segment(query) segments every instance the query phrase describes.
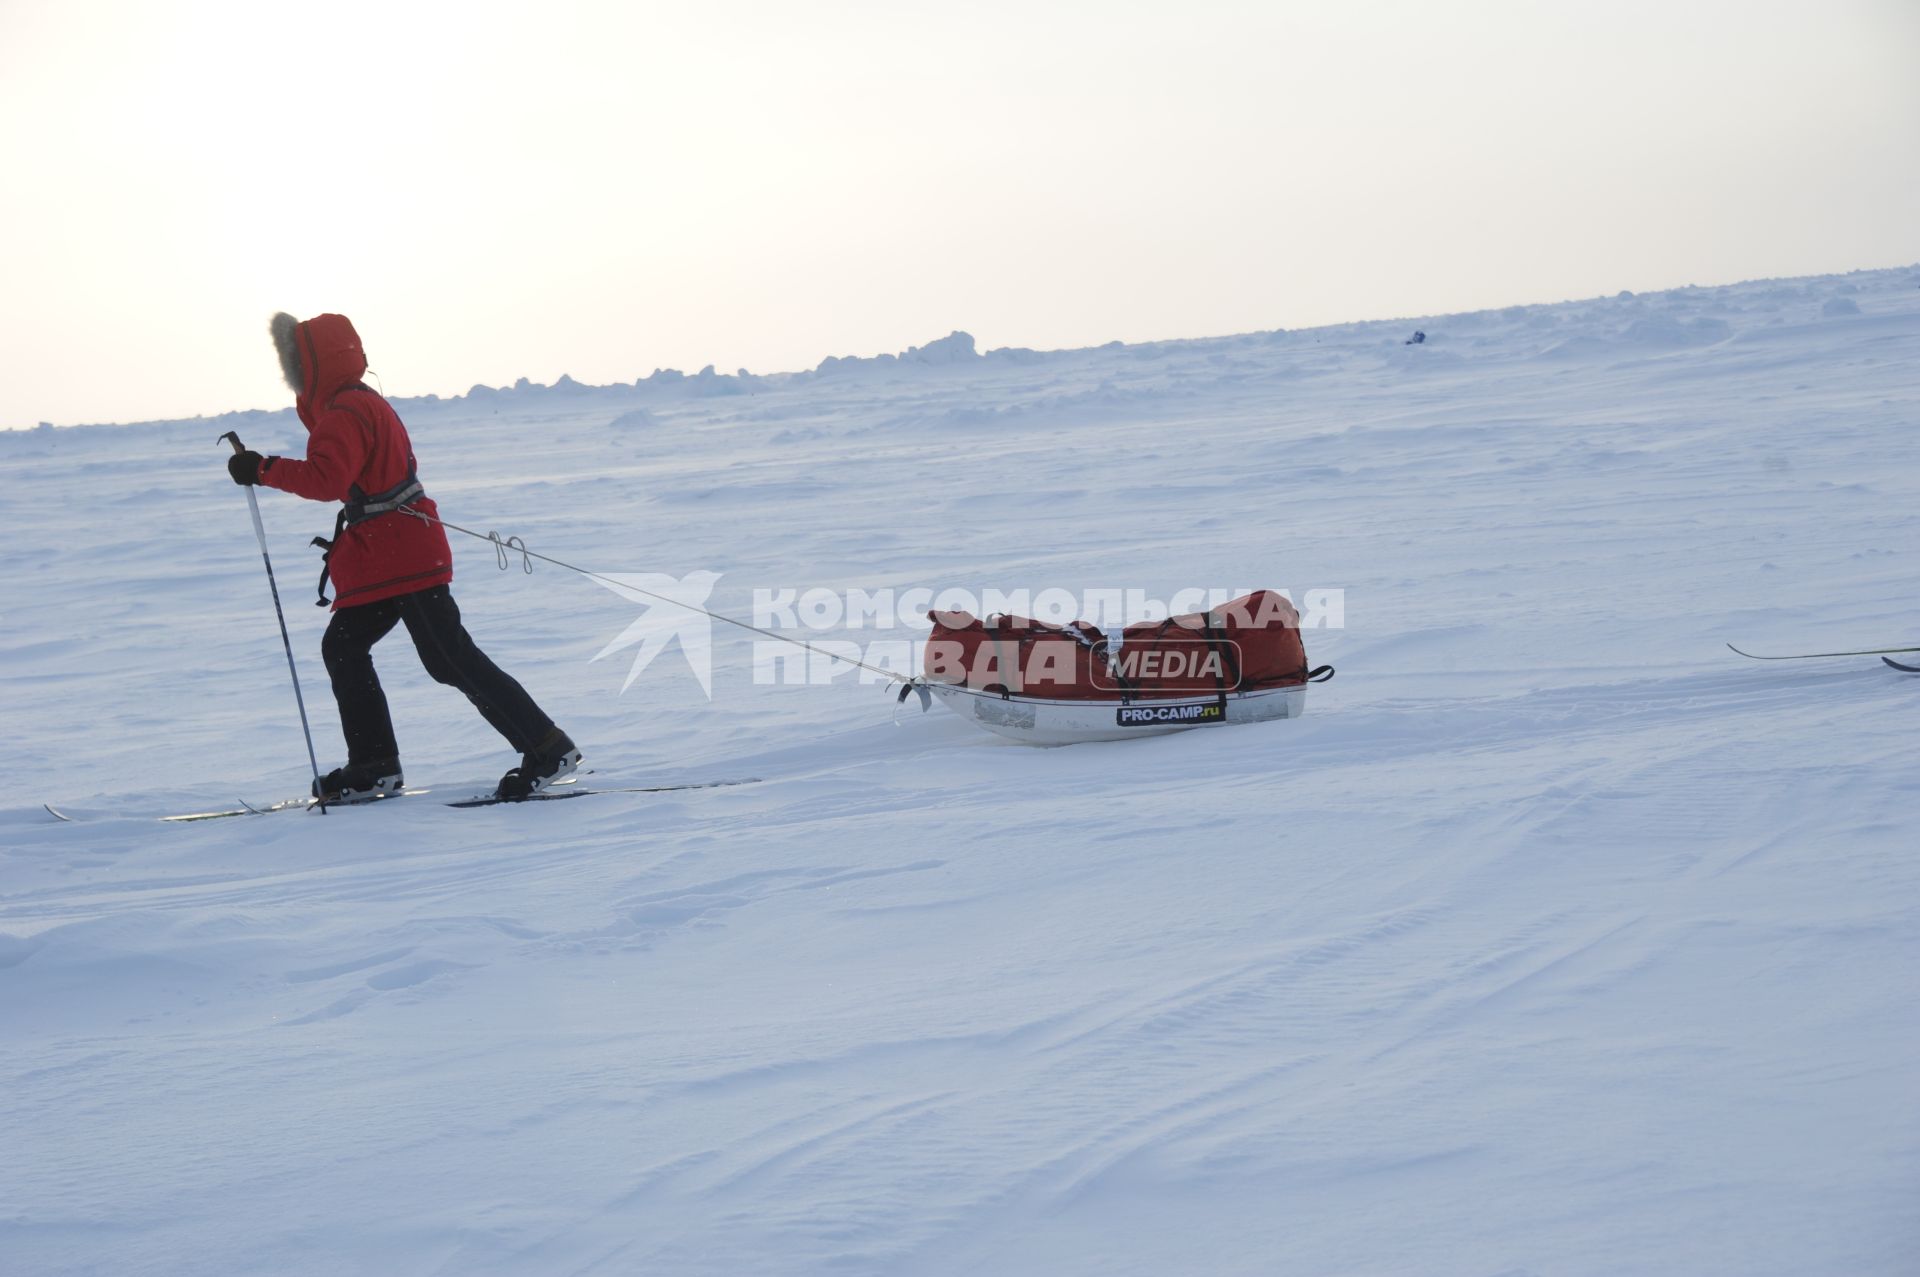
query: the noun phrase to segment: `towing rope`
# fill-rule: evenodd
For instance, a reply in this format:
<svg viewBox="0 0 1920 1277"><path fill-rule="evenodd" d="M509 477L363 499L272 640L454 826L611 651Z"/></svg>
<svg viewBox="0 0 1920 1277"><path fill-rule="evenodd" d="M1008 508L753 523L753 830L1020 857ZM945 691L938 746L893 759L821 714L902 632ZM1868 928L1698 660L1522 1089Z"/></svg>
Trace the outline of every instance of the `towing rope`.
<svg viewBox="0 0 1920 1277"><path fill-rule="evenodd" d="M630 591L700 613L708 617L869 671L892 681L905 684L910 691L918 684L917 680L839 653L827 651L802 640L639 587L531 550L519 535L503 538L496 530L482 533L440 519L407 506L400 506L396 512L489 542L494 547L498 569L509 570L514 553L520 555L524 573L532 574L535 559L607 584L621 591Z"/></svg>
<svg viewBox="0 0 1920 1277"><path fill-rule="evenodd" d="M896 705L904 703L909 694L918 694L923 711L931 705L931 683L922 676L908 677L840 653L827 651L803 640L730 617L531 550L519 535L503 537L496 531L480 533L401 504L395 512L488 542L494 547L498 569L509 571L514 553L520 556L524 573L532 574L535 559L604 583L621 591L630 591L695 612L717 620L877 674L901 686ZM943 681L936 685L942 690L988 699L1009 699L1008 692L995 693ZM1330 665L1309 671L1308 681L1322 681L1332 673ZM1087 637L1070 628L1065 632L1086 646L1092 646Z"/></svg>

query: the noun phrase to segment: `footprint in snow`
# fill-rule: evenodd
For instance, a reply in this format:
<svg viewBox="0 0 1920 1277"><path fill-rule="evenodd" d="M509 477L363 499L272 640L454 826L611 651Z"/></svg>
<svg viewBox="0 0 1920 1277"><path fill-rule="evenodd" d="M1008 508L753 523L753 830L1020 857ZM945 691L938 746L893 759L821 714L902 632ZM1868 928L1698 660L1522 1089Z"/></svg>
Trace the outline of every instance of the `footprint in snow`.
<svg viewBox="0 0 1920 1277"><path fill-rule="evenodd" d="M417 987L442 974L475 969L477 965L442 959L426 959L380 971L366 977L359 987L319 1009L283 1022L289 1025L304 1025L338 1018L356 1011L382 995ZM411 953L410 949L304 972L288 973L288 980L295 983L334 978L384 964Z"/></svg>

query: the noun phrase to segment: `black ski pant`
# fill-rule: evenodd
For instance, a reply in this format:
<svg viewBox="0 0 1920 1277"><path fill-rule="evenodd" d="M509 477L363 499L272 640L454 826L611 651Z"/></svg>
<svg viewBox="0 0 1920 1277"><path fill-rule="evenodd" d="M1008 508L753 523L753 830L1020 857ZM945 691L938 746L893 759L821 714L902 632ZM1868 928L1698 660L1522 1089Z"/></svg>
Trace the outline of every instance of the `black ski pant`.
<svg viewBox="0 0 1920 1277"><path fill-rule="evenodd" d="M398 758L398 749L386 699L371 657L371 648L398 624L404 622L424 668L433 680L459 689L518 753L532 752L553 729L553 723L515 679L498 668L476 645L464 626L449 587L443 584L429 589L335 611L322 640L322 655L338 705L350 762L369 763Z"/></svg>

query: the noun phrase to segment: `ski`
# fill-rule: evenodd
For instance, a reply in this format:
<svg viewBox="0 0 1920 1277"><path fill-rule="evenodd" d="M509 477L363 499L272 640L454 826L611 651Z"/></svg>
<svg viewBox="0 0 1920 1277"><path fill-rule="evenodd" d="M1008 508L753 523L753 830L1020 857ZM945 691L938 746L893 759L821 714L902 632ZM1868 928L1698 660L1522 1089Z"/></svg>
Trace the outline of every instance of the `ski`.
<svg viewBox="0 0 1920 1277"><path fill-rule="evenodd" d="M1885 664L1898 671L1920 674L1920 666L1908 665L1894 661L1883 655L1882 659Z"/></svg>
<svg viewBox="0 0 1920 1277"><path fill-rule="evenodd" d="M166 815L157 818L164 822L181 823L254 815L262 815L291 810L310 810L320 805L316 800L309 796L259 806L242 800L237 807L197 812ZM328 810L359 806L368 806L395 798L426 794L427 790L404 789L392 794L353 800L330 798L325 805Z"/></svg>
<svg viewBox="0 0 1920 1277"><path fill-rule="evenodd" d="M237 807L196 812L165 815L158 818L164 822L173 823L184 823L252 815L262 815L283 810L304 809L315 806L315 800L310 797L291 799L262 806L255 806L242 800Z"/></svg>
<svg viewBox="0 0 1920 1277"><path fill-rule="evenodd" d="M493 794L480 794L464 799L442 801L445 806L460 808L483 807L518 801L545 801L601 794L629 793L638 794L678 792L759 783L760 777L649 786L626 786L578 787L570 777L551 788L520 799L505 799ZM166 823L189 823L250 816L258 816L287 811L310 811L319 805L310 796L259 805L241 801L235 806L148 817ZM404 798L426 797L436 792L426 788L407 788L392 794L350 802L335 799L327 803L328 810L374 806ZM74 823L115 813L63 810L50 803L42 803L43 809L58 822Z"/></svg>
<svg viewBox="0 0 1920 1277"><path fill-rule="evenodd" d="M543 790L519 799L512 799L490 794L446 803L450 808L473 808L521 802L547 801L610 794L643 794L675 792L744 785L758 783L761 778L743 778L738 779L654 786L578 788L573 787Z"/></svg>
<svg viewBox="0 0 1920 1277"><path fill-rule="evenodd" d="M210 809L192 812L157 815L113 811L61 809L50 803L42 803L43 809L57 821L70 823L113 818L152 819L168 823L183 823L264 814L277 811L309 808L315 804L310 797L257 806L242 801L235 807Z"/></svg>
<svg viewBox="0 0 1920 1277"><path fill-rule="evenodd" d="M1906 653L1920 652L1920 647L1904 647L1850 651L1775 655L1763 655L1747 652L1728 642L1729 649L1744 657L1762 660L1791 660Z"/></svg>

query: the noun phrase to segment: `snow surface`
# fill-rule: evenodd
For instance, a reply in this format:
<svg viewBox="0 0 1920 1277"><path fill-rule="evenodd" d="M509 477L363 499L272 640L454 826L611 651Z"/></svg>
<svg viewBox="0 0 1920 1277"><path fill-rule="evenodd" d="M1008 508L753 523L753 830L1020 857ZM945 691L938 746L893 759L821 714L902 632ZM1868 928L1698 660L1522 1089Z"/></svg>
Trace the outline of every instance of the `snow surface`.
<svg viewBox="0 0 1920 1277"><path fill-rule="evenodd" d="M713 702L671 652L619 696L627 661L588 659L635 617L633 604L561 570L496 572L488 546L458 537L458 595L477 638L620 780L762 777L759 785L460 812L417 799L366 810L162 826L150 814L300 793L306 764L248 517L213 437L229 427L263 450L298 450L292 413L0 435L6 800L0 819L0 1269L10 1273L1742 1273L1901 1273L1920 1263L1919 683L1868 659L1763 665L1727 653L1912 644L1920 509L1920 271L1904 269L1160 345L978 355L969 338L792 376L657 376L627 387L527 386L400 405L444 515L608 572L719 570L714 605L744 615L754 587L1345 588L1347 629L1308 633L1309 656L1340 666L1298 721L1042 751L1006 743L864 685L753 687L750 634L716 630ZM487 784L510 760L460 697L427 681L400 636L380 649L412 782L455 794ZM310 537L331 514L270 491L262 502L325 766L341 756L319 657Z"/></svg>

